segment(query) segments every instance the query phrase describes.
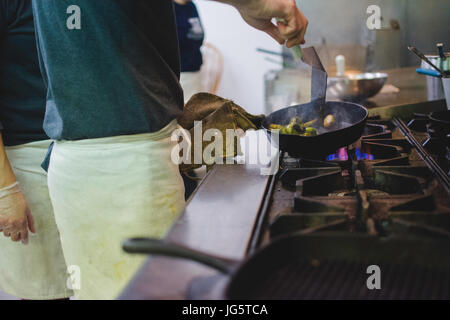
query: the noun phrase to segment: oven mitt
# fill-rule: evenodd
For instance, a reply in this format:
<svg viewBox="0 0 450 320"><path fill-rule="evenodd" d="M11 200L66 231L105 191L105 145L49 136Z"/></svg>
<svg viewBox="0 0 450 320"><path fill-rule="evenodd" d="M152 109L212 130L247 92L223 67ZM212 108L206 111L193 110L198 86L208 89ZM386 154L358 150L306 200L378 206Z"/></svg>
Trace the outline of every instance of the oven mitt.
<svg viewBox="0 0 450 320"><path fill-rule="evenodd" d="M215 95L207 93L200 93L193 96L186 104L183 113L178 120L179 125L190 132L192 142L191 153L191 164L181 164L179 169L183 172L189 172L205 165L209 168L213 167L216 157L224 159L234 157L240 154L238 139L234 137L233 141L227 141L226 129L236 130L241 128L244 132L251 129L256 130L261 127L261 123L264 118L264 115L257 116L250 114L230 100L224 99ZM204 136L205 132L210 129L216 129L221 132L223 139L223 147L216 156L215 151L205 153L209 156L207 157L202 157L202 164L194 164L194 158L195 146L194 139L194 121L201 121L202 127L202 136ZM203 152L214 141L214 137L209 141L202 141L202 145L201 156Z"/></svg>

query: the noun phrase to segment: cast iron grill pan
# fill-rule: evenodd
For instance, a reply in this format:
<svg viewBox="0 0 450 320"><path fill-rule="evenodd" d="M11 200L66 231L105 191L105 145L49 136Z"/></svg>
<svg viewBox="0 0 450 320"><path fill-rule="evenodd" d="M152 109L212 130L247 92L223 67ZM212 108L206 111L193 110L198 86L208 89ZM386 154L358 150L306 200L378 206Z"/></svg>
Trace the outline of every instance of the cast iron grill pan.
<svg viewBox="0 0 450 320"><path fill-rule="evenodd" d="M331 233L330 234L310 235L294 234L279 238L249 257L242 263L209 255L177 245L154 239L130 239L124 245L125 251L132 253L146 253L193 260L212 267L231 277L223 294L224 299L241 299L245 300L262 299L276 300L281 299L362 299L424 299L445 300L450 299L450 256L447 251L450 246L450 238L381 238L362 235L351 235ZM381 290L368 290L367 279L371 276L367 272L367 268L372 265L380 266L381 273Z"/></svg>

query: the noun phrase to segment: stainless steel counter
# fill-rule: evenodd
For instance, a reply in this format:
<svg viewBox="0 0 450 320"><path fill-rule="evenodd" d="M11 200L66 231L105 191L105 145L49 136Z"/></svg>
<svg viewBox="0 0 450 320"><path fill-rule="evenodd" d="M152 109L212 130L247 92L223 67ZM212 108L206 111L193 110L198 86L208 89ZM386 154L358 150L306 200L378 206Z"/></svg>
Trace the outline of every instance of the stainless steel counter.
<svg viewBox="0 0 450 320"><path fill-rule="evenodd" d="M168 235L168 240L209 253L233 259L240 260L246 256L255 223L260 211L260 205L270 177L261 175L259 166L239 165L216 165L202 182L188 204L185 211ZM120 297L122 299L185 299L187 285L194 277L213 275L215 271L201 265L183 260L158 257L154 257L149 259Z"/></svg>

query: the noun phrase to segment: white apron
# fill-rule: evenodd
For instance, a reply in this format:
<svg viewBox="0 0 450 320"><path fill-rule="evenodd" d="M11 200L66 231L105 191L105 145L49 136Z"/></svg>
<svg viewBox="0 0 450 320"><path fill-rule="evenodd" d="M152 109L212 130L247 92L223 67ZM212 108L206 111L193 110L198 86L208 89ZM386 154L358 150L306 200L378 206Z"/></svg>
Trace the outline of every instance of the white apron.
<svg viewBox="0 0 450 320"><path fill-rule="evenodd" d="M202 81L201 72L199 71L197 72L182 72L180 75L180 83L184 93L184 99L185 103L189 101L192 96L200 92L204 92Z"/></svg>
<svg viewBox="0 0 450 320"><path fill-rule="evenodd" d="M48 177L50 194L55 211L56 222L60 231L63 249L68 267L74 271L73 286L76 299L113 299L118 295L146 259L146 255L132 255L124 253L121 247L124 240L131 237L163 237L184 208L184 187L177 165L172 162L170 155L175 143L170 141L170 135L176 127L176 120L157 133L142 134L76 141L56 142L51 156Z"/></svg>
<svg viewBox="0 0 450 320"><path fill-rule="evenodd" d="M23 145L6 148L6 152L20 186L25 196L35 220L36 234L29 232L29 244L16 243L0 234L0 286L1 290L11 295L21 298L31 300L60 299L72 296L73 292L67 288L66 284L68 275L61 247L59 233L56 226L53 211L48 193L46 172L40 167L51 141L40 141Z"/></svg>

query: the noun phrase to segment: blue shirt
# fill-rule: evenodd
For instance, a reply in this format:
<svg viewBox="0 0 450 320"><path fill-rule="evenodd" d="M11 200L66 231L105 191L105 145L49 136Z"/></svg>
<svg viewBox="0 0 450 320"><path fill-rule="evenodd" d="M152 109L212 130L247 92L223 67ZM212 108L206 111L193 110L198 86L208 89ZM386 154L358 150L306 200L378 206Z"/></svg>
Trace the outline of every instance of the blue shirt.
<svg viewBox="0 0 450 320"><path fill-rule="evenodd" d="M0 128L4 144L8 146L18 145L40 140L48 139L43 130L43 123L45 108L45 99L46 89L40 73L36 45L31 0L0 0Z"/></svg>
<svg viewBox="0 0 450 320"><path fill-rule="evenodd" d="M192 72L199 71L203 62L200 49L203 43L204 37L204 31L198 12L194 3L190 2L184 5L174 3L175 7L176 17L181 58L181 72Z"/></svg>
<svg viewBox="0 0 450 320"><path fill-rule="evenodd" d="M49 137L58 140L74 140L134 134L158 131L181 114L183 106L183 94L179 82L179 56L176 26L172 1L155 0L34 0L33 5L39 53L43 76L48 88L44 128Z"/></svg>

